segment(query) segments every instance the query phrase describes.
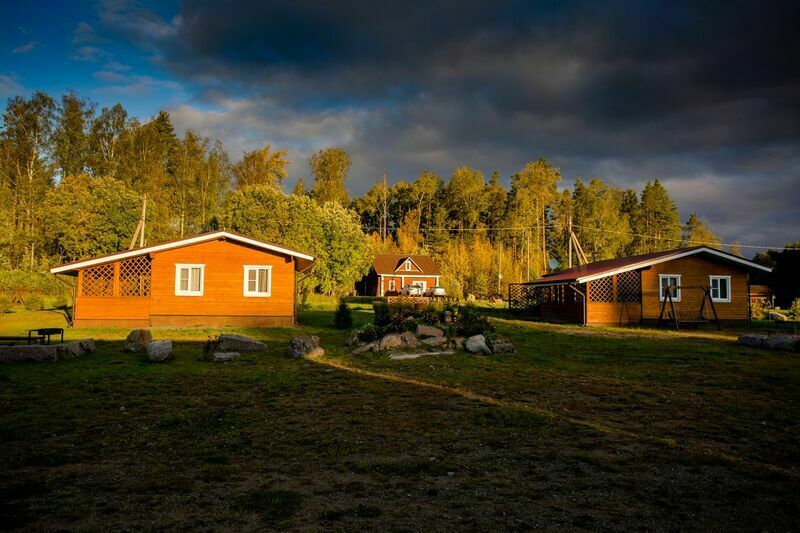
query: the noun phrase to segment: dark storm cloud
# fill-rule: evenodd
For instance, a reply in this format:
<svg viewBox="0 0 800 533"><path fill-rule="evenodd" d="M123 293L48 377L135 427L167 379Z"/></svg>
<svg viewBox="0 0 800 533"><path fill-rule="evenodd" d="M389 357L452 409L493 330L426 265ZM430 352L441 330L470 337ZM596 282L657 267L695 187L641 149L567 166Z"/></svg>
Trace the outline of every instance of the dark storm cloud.
<svg viewBox="0 0 800 533"><path fill-rule="evenodd" d="M640 186L647 178L664 177L685 213L695 209L713 221L728 239L793 238L800 216L800 39L795 38L799 12L795 2L415 2L186 2L171 20L125 2L108 3L101 20L154 52L160 65L197 88L198 102L175 110L182 125L232 133L236 147L285 143L301 161L316 145L343 144L355 155L350 189L362 193L386 167L395 176L409 178L425 167L449 174L458 163L510 173L532 159L543 155L561 167L568 184L577 176L599 175L620 186ZM745 212L757 217L749 227L731 213ZM246 124L250 132L236 134L236 124ZM220 111L205 114L200 109L210 104ZM295 164L294 173L308 173Z"/></svg>

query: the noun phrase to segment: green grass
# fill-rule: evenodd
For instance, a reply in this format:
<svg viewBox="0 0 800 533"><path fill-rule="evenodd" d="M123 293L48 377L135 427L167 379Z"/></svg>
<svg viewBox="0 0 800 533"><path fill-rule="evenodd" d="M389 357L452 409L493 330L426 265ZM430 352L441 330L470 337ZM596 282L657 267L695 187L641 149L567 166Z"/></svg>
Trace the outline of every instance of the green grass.
<svg viewBox="0 0 800 533"><path fill-rule="evenodd" d="M58 363L0 365L0 509L6 527L29 529L433 529L794 529L800 510L800 412L800 356L736 347L730 333L552 326L496 317L497 330L514 341L518 353L491 357L460 354L391 362L383 353L353 357L341 347L349 332L333 329L333 303L319 300L301 315L302 328L230 329L267 342L267 352L246 354L238 361L218 365L202 360L202 345L216 329L154 330L155 337L175 340L175 360L163 365L148 364L142 355L122 352L123 329L67 330L67 338L95 337L99 351L91 355ZM63 325L60 313L16 311L0 317L0 335L22 335L28 328ZM301 332L319 335L328 353L320 360L290 360L283 355L288 339ZM356 326L371 318L371 306L355 304L353 314Z"/></svg>

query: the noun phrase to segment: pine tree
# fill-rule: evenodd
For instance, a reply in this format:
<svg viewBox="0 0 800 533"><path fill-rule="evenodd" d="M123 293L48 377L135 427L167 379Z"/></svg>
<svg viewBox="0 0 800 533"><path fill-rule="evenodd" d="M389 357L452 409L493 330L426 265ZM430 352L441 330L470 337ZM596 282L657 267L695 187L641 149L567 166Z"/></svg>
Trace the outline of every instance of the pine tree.
<svg viewBox="0 0 800 533"><path fill-rule="evenodd" d="M683 228L682 241L681 245L690 247L703 245L716 248L720 248L720 239L708 226L706 222L700 219L696 213L691 213L689 218Z"/></svg>
<svg viewBox="0 0 800 533"><path fill-rule="evenodd" d="M636 248L639 253L647 253L679 247L681 237L681 227L679 215L676 207L665 188L661 184L658 179L646 184L641 194L639 215L634 225L634 232L643 236L637 237Z"/></svg>

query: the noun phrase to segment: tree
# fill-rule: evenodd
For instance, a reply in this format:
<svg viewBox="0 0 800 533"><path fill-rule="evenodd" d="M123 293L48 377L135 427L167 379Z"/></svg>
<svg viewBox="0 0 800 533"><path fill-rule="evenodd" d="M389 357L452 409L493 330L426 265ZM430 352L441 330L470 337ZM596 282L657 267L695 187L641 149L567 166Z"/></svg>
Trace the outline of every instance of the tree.
<svg viewBox="0 0 800 533"><path fill-rule="evenodd" d="M115 252L126 248L138 222L139 214L138 195L118 180L107 177L93 178L85 174L64 177L57 187L47 194L46 237L47 243L59 260L68 261Z"/></svg>
<svg viewBox="0 0 800 533"><path fill-rule="evenodd" d="M670 197L667 191L661 184L658 179L653 182L647 182L641 194L641 200L639 206L639 215L633 226L635 234L642 235L636 238L635 248L638 253L648 253L677 247L680 243L681 231L681 226L677 207Z"/></svg>
<svg viewBox="0 0 800 533"><path fill-rule="evenodd" d="M76 175L86 171L89 160L89 136L87 132L87 124L91 123L94 111L92 105L78 97L73 91L63 95L58 111L57 123L54 134L54 160L56 167L60 169L62 176Z"/></svg>
<svg viewBox="0 0 800 533"><path fill-rule="evenodd" d="M426 170L420 173L410 188L413 197L416 202L416 208L420 215L418 219L420 226L424 223L430 223L432 216L432 207L438 191L442 184L442 180L436 173Z"/></svg>
<svg viewBox="0 0 800 533"><path fill-rule="evenodd" d="M698 246L702 245L720 249L720 238L710 229L705 221L701 220L696 213L691 213L689 218L683 228L682 241L681 246Z"/></svg>
<svg viewBox="0 0 800 533"><path fill-rule="evenodd" d="M307 188L304 181L302 177L299 177L296 182L292 191L292 195L303 196L309 195L308 194Z"/></svg>
<svg viewBox="0 0 800 533"><path fill-rule="evenodd" d="M120 140L128 126L126 110L118 103L111 108L103 108L100 114L92 123L88 142L89 146L88 163L94 176L108 176L115 177L119 158L118 148Z"/></svg>
<svg viewBox="0 0 800 533"><path fill-rule="evenodd" d="M613 258L621 256L632 239L630 235L630 228L627 217L621 214L623 195L622 191L615 189L598 179L592 179L587 188L579 178L575 182L573 197L573 222L574 230L585 253L590 261L594 261Z"/></svg>
<svg viewBox="0 0 800 533"><path fill-rule="evenodd" d="M455 170L448 183L446 193L447 205L453 218L456 222L459 228L475 228L486 205L486 200L484 192L485 182L484 175L478 170L462 165Z"/></svg>
<svg viewBox="0 0 800 533"><path fill-rule="evenodd" d="M481 220L487 227L492 228L501 226L505 215L507 199L508 194L500 181L499 172L495 171L492 175L489 182L484 191L484 210L481 215Z"/></svg>
<svg viewBox="0 0 800 533"><path fill-rule="evenodd" d="M335 202L345 205L349 203L349 197L344 184L351 165L351 159L348 153L342 148L327 148L312 155L308 162L315 177L311 193L312 198L322 203Z"/></svg>
<svg viewBox="0 0 800 533"><path fill-rule="evenodd" d="M237 188L249 185L268 185L279 190L284 180L288 177L287 168L289 162L286 158L287 150L278 150L272 151L271 146L267 145L263 148L245 153L241 161L236 164L233 169Z"/></svg>

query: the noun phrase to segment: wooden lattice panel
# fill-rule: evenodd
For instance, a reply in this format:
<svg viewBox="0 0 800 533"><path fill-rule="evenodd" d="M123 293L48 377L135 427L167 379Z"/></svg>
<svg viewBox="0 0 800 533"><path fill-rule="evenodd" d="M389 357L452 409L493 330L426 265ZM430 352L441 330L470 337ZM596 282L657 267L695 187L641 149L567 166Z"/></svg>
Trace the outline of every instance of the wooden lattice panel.
<svg viewBox="0 0 800 533"><path fill-rule="evenodd" d="M120 296L124 296L145 297L150 295L151 283L151 263L149 257L145 256L139 256L124 261L120 263Z"/></svg>
<svg viewBox="0 0 800 533"><path fill-rule="evenodd" d="M641 275L639 271L629 271L617 275L617 301L621 303L641 303Z"/></svg>
<svg viewBox="0 0 800 533"><path fill-rule="evenodd" d="M82 296L114 296L114 264L105 264L88 268L83 271L82 290Z"/></svg>
<svg viewBox="0 0 800 533"><path fill-rule="evenodd" d="M613 279L611 275L607 277L601 278L590 282L590 301L595 302L614 302L613 291Z"/></svg>

